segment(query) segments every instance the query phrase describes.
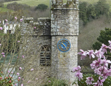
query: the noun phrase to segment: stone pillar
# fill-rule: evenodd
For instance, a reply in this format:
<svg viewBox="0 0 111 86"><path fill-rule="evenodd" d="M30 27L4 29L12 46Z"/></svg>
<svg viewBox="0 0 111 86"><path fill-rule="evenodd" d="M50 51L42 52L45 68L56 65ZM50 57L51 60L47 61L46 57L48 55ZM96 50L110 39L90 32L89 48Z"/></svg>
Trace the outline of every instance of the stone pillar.
<svg viewBox="0 0 111 86"><path fill-rule="evenodd" d="M52 37L51 42L51 62L52 60L51 65L51 73L52 77L54 77L58 79L60 79L67 80L69 85L72 86L78 86L76 85L72 85L73 82L78 80L76 78L74 75L75 74L71 72L72 68L77 66L78 62L77 51L78 53L78 43L79 27L79 12L77 8L70 7L64 8L66 7L61 7L61 8L57 6L57 7L51 10L51 39ZM70 47L69 51L65 52L63 52L58 49L58 42L59 44L61 40L65 40L67 41L68 39L70 46ZM69 47L66 45L66 47L63 42L63 45L60 45L59 46L63 50L62 48L64 44L65 47L65 48Z"/></svg>

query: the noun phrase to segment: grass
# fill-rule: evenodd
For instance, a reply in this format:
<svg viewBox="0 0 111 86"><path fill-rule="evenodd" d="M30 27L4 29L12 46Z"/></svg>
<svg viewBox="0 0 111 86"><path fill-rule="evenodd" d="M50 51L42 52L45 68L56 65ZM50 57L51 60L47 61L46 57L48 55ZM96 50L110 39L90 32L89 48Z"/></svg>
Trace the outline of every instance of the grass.
<svg viewBox="0 0 111 86"><path fill-rule="evenodd" d="M26 4L30 6L37 6L39 4L44 4L48 6L49 6L50 2L50 0L18 0L20 1L16 1L6 2L4 3L5 5L11 3L16 2L22 4Z"/></svg>
<svg viewBox="0 0 111 86"><path fill-rule="evenodd" d="M0 7L0 12L5 12L10 11L12 10L5 8L7 7Z"/></svg>
<svg viewBox="0 0 111 86"><path fill-rule="evenodd" d="M6 4L5 3L3 7L0 7L0 14L2 12L6 12L11 11L12 13L12 10L8 9Z"/></svg>

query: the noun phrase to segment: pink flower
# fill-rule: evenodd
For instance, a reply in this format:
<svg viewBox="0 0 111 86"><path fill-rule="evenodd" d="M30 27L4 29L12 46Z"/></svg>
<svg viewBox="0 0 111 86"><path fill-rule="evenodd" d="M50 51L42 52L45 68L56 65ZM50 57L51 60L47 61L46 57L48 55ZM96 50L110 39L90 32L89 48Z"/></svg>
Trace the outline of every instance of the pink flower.
<svg viewBox="0 0 111 86"><path fill-rule="evenodd" d="M86 80L87 85L92 85L92 81L93 81L95 80L91 77L87 77Z"/></svg>
<svg viewBox="0 0 111 86"><path fill-rule="evenodd" d="M22 58L24 58L24 55L22 55Z"/></svg>
<svg viewBox="0 0 111 86"><path fill-rule="evenodd" d="M94 51L92 50L87 50L90 51L86 53L88 54L90 59L92 58L90 57L95 58Z"/></svg>
<svg viewBox="0 0 111 86"><path fill-rule="evenodd" d="M1 47L1 43L0 45Z"/></svg>
<svg viewBox="0 0 111 86"><path fill-rule="evenodd" d="M99 58L98 60L94 60L90 65L92 69L93 69L97 68L101 66L101 59Z"/></svg>
<svg viewBox="0 0 111 86"><path fill-rule="evenodd" d="M38 80L38 78L35 79Z"/></svg>
<svg viewBox="0 0 111 86"><path fill-rule="evenodd" d="M17 17L14 18L17 20Z"/></svg>
<svg viewBox="0 0 111 86"><path fill-rule="evenodd" d="M20 85L23 86L23 84Z"/></svg>
<svg viewBox="0 0 111 86"><path fill-rule="evenodd" d="M1 28L0 26L0 30L3 30L2 26Z"/></svg>
<svg viewBox="0 0 111 86"><path fill-rule="evenodd" d="M19 67L19 70L22 70L22 67Z"/></svg>
<svg viewBox="0 0 111 86"><path fill-rule="evenodd" d="M52 82L50 80L47 82Z"/></svg>
<svg viewBox="0 0 111 86"><path fill-rule="evenodd" d="M81 78L82 80L83 74L79 72L78 71L75 75L77 78L78 76L79 82Z"/></svg>
<svg viewBox="0 0 111 86"><path fill-rule="evenodd" d="M9 20L5 19L6 22Z"/></svg>
<svg viewBox="0 0 111 86"><path fill-rule="evenodd" d="M109 46L108 47L110 50L111 53L111 41L109 39L108 43L109 41Z"/></svg>
<svg viewBox="0 0 111 86"><path fill-rule="evenodd" d="M4 55L6 53L2 52L1 54Z"/></svg>
<svg viewBox="0 0 111 86"><path fill-rule="evenodd" d="M19 42L21 41L16 41Z"/></svg>
<svg viewBox="0 0 111 86"><path fill-rule="evenodd" d="M35 70L33 69L32 67L31 71Z"/></svg>
<svg viewBox="0 0 111 86"><path fill-rule="evenodd" d="M1 20L0 22L1 24Z"/></svg>
<svg viewBox="0 0 111 86"><path fill-rule="evenodd" d="M9 73L10 73L9 69L8 72Z"/></svg>
<svg viewBox="0 0 111 86"><path fill-rule="evenodd" d="M81 71L81 67L79 66L75 67L74 67L72 71L73 72L80 72Z"/></svg>
<svg viewBox="0 0 111 86"><path fill-rule="evenodd" d="M100 50L96 50L95 53L96 57L101 58L105 58L104 53L105 52L102 52L101 48Z"/></svg>
<svg viewBox="0 0 111 86"><path fill-rule="evenodd" d="M109 45L111 48L111 41L110 40L108 41L110 45Z"/></svg>
<svg viewBox="0 0 111 86"><path fill-rule="evenodd" d="M23 20L23 18L21 18L20 21L21 23Z"/></svg>
<svg viewBox="0 0 111 86"><path fill-rule="evenodd" d="M18 77L18 79L21 79L21 77Z"/></svg>
<svg viewBox="0 0 111 86"><path fill-rule="evenodd" d="M107 53L107 48L109 47L104 44L102 44L101 48L100 48L102 52Z"/></svg>
<svg viewBox="0 0 111 86"><path fill-rule="evenodd" d="M15 86L17 86L17 83L15 83Z"/></svg>
<svg viewBox="0 0 111 86"><path fill-rule="evenodd" d="M5 55L2 56L5 57Z"/></svg>
<svg viewBox="0 0 111 86"><path fill-rule="evenodd" d="M109 60L103 59L102 61L101 59L101 64L106 67L108 67L108 64L111 63L111 61Z"/></svg>
<svg viewBox="0 0 111 86"><path fill-rule="evenodd" d="M36 29L36 27L33 28Z"/></svg>
<svg viewBox="0 0 111 86"><path fill-rule="evenodd" d="M87 52L82 50L81 48L80 51L78 54L81 55L81 60L82 60L87 56Z"/></svg>
<svg viewBox="0 0 111 86"><path fill-rule="evenodd" d="M21 74L17 73L18 76Z"/></svg>
<svg viewBox="0 0 111 86"><path fill-rule="evenodd" d="M30 83L32 81L30 80L26 83Z"/></svg>
<svg viewBox="0 0 111 86"><path fill-rule="evenodd" d="M106 80L104 79L101 80L99 76L99 80L95 83L94 84L93 82L94 86L103 86L103 82Z"/></svg>

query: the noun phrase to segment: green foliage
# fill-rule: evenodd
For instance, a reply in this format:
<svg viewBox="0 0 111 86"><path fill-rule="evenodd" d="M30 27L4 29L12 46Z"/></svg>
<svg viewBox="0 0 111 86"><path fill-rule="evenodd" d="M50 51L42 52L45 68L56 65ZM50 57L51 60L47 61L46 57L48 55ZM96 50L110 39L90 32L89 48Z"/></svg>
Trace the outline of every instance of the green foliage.
<svg viewBox="0 0 111 86"><path fill-rule="evenodd" d="M94 50L95 49L99 49L102 44L103 43L107 45L109 44L108 41L109 40L111 40L111 29L109 28L105 28L105 30L101 30L99 37L97 38L98 42L95 42L93 45Z"/></svg>
<svg viewBox="0 0 111 86"><path fill-rule="evenodd" d="M22 10L26 10L29 9L27 10L31 9L31 7L27 5L19 4L15 2L13 3L11 3L7 5L7 9L10 9L16 11Z"/></svg>
<svg viewBox="0 0 111 86"><path fill-rule="evenodd" d="M4 78L2 76L4 75L3 72L0 72L0 86L12 86L13 82L12 77L9 76Z"/></svg>
<svg viewBox="0 0 111 86"><path fill-rule="evenodd" d="M83 22L83 26L84 25L88 24L86 23L94 19L96 19L100 17L102 15L106 15L107 18L110 14L109 10L110 6L106 3L106 0L100 0L96 3L98 4L92 4L94 5L90 4L86 3L88 2L84 2L80 3L79 7L80 11L79 12L80 18Z"/></svg>
<svg viewBox="0 0 111 86"><path fill-rule="evenodd" d="M81 86L94 86L92 85L87 85L86 82L85 82L87 77L91 77L96 81L94 81L95 83L98 79L98 75L90 74L84 74L83 77L84 78L80 81L78 81L78 85ZM111 86L111 77L108 77L103 84L103 86Z"/></svg>
<svg viewBox="0 0 111 86"><path fill-rule="evenodd" d="M106 2L106 0L99 0L95 6L96 10L95 8L95 11L97 18L101 15L107 14L109 10L110 7L109 6Z"/></svg>
<svg viewBox="0 0 111 86"><path fill-rule="evenodd" d="M59 80L54 78L50 78L44 86L68 86L65 80Z"/></svg>
<svg viewBox="0 0 111 86"><path fill-rule="evenodd" d="M99 50L101 46L101 43L97 41L97 43L96 41L93 45L93 48Z"/></svg>
<svg viewBox="0 0 111 86"><path fill-rule="evenodd" d="M93 48L99 50L97 49L101 49L100 48L102 44L102 43L106 45L109 45L108 40L111 40L111 29L109 28L105 28L105 30L101 30L99 37L96 39L99 40L92 45ZM111 53L109 52L105 55L108 55L109 58L111 55Z"/></svg>
<svg viewBox="0 0 111 86"><path fill-rule="evenodd" d="M44 4L40 4L34 9L37 10L41 10L42 11L47 9L48 7L48 6Z"/></svg>

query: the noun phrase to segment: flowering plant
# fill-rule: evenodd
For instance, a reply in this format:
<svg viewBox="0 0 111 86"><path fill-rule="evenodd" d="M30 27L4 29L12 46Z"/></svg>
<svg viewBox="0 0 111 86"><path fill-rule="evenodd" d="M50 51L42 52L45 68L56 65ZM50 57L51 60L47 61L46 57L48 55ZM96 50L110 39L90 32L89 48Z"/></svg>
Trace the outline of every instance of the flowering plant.
<svg viewBox="0 0 111 86"><path fill-rule="evenodd" d="M85 83L89 86L103 86L103 84L108 77L111 76L111 66L109 69L108 66L111 62L111 61L106 59L105 54L108 52L106 51L110 51L111 53L111 42L109 39L108 43L109 41L109 46L108 46L104 44L102 44L101 48L98 50L94 50L96 51L92 50L85 51L81 49L80 48L80 52L77 54L81 55L81 60L85 59L87 57L91 58L89 59L93 58L97 58L97 60L92 61L92 63L90 65L91 69L93 69L95 74L96 74L96 78L92 77L94 76L86 77L86 79ZM75 76L78 77L78 78L80 82L83 78L83 73L81 73L81 67L79 66L74 68L73 68L72 72L75 72Z"/></svg>
<svg viewBox="0 0 111 86"><path fill-rule="evenodd" d="M3 75L4 75L2 71L0 74L0 86L13 86L13 81L11 76L5 77L3 79Z"/></svg>

